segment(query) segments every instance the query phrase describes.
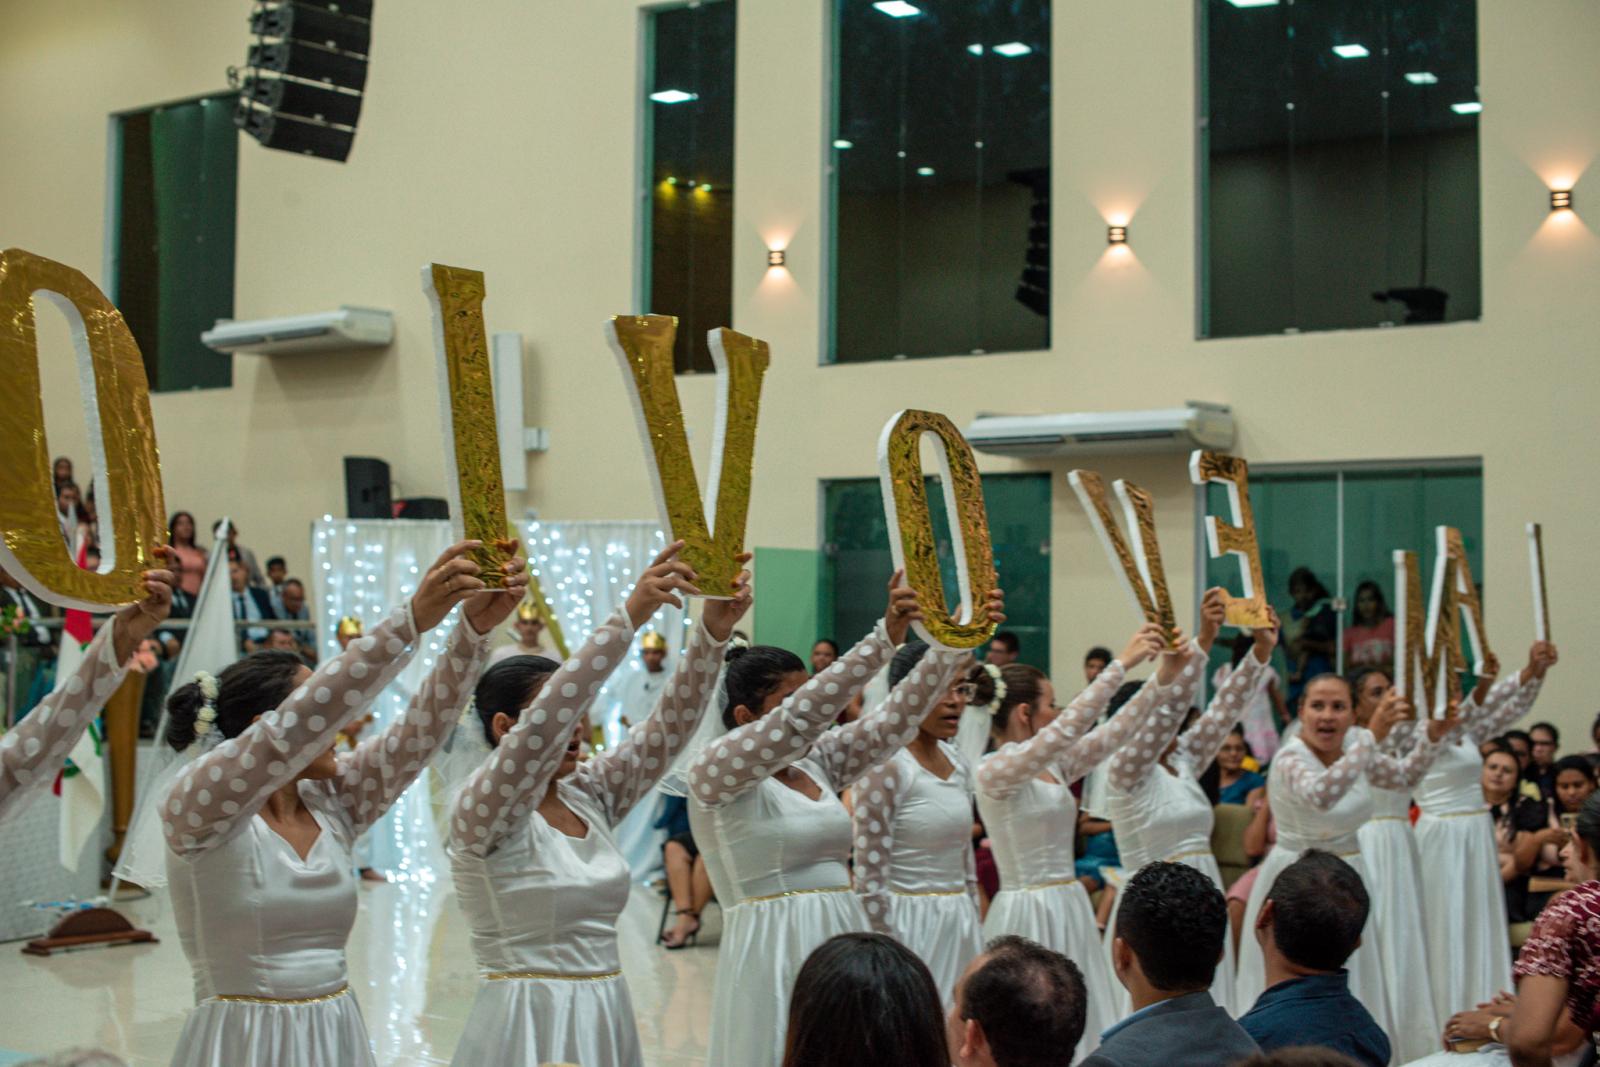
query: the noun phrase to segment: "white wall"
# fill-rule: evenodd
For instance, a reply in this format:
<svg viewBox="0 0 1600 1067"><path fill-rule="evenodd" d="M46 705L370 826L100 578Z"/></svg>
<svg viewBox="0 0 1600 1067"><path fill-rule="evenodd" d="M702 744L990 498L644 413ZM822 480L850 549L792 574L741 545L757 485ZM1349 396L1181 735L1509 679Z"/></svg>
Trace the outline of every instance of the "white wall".
<svg viewBox="0 0 1600 1067"><path fill-rule="evenodd" d="M1483 320L1442 326L1196 342L1194 19L1176 0L1075 0L1056 4L1054 27L1053 345L1048 352L820 368L823 278L826 4L820 0L741 0L733 325L773 344L749 536L753 545L816 547L818 477L872 475L876 433L898 407L941 409L961 424L979 409L1025 412L1169 405L1193 398L1233 404L1243 432L1238 451L1257 462L1480 456L1485 470L1485 583L1492 591L1491 633L1510 663L1531 636L1522 523L1543 520L1554 581L1553 625L1569 656L1539 710L1574 726L1595 710L1584 683L1587 607L1600 599L1600 573L1582 555L1600 500L1593 476L1600 241L1584 216L1595 182L1578 183L1576 218L1547 215L1547 184L1579 175L1600 150L1600 10L1585 0L1542 0L1538 19L1508 0L1480 2ZM552 452L531 458L529 503L551 518L647 517L652 511L641 452L600 326L607 315L633 309L639 11L626 0L478 0L470 5L381 0L367 105L351 163L340 166L241 145L236 313L241 317L298 312L350 301L394 309L398 341L385 355L237 361L232 390L156 397L168 503L207 516L231 511L257 551L282 550L303 570L309 518L342 508L341 455L386 456L404 493L439 494L443 472L428 321L417 269L431 259L487 271L489 327L529 337L529 421L551 429ZM248 4L199 0L13 0L0 9L0 241L101 273L107 113L221 88L223 68L244 58ZM1130 614L1057 464L1055 471L1054 657L1060 663L1130 627ZM1181 457L1093 463L1153 491L1179 610L1191 608L1193 513ZM59 333L48 337L51 446L83 456ZM681 381L692 424L709 427L712 381L706 376ZM1106 252L1106 215L1131 212L1129 254ZM766 275L764 244L788 242L789 272Z"/></svg>

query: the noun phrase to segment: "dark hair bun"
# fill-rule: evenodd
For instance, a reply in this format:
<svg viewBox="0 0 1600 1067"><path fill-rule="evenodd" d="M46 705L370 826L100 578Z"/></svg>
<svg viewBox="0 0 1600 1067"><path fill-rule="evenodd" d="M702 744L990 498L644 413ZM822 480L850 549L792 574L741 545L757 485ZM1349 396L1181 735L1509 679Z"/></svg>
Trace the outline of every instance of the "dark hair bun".
<svg viewBox="0 0 1600 1067"><path fill-rule="evenodd" d="M725 653L725 663L731 663L743 656L749 651L749 647L744 645L730 644Z"/></svg>
<svg viewBox="0 0 1600 1067"><path fill-rule="evenodd" d="M165 740L175 751L182 752L197 740L196 728L199 713L204 704L204 697L197 682L189 682L177 688L169 697L166 705L167 721Z"/></svg>

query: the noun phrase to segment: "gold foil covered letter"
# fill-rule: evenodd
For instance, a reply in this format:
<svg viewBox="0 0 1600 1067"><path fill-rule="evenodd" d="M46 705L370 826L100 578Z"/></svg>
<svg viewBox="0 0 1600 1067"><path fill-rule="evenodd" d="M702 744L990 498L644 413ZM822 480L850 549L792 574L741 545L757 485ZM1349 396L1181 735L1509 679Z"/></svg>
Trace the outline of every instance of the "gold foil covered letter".
<svg viewBox="0 0 1600 1067"><path fill-rule="evenodd" d="M695 570L704 597L730 599L740 568L737 557L743 551L761 387L770 359L768 343L725 328L709 331L708 342L716 367L718 397L711 449L711 462L704 503L692 460L674 373L673 349L678 321L669 315L616 316L607 324L607 337L622 366L642 436L651 455L652 477L660 518L669 538L686 542L680 557Z"/></svg>
<svg viewBox="0 0 1600 1067"><path fill-rule="evenodd" d="M973 452L963 436L944 414L906 409L887 422L879 441L880 482L896 569L904 569L906 582L917 591L924 619L913 627L929 643L952 649L971 649L990 639L997 626L987 618L986 600L995 587L995 570L981 482ZM932 434L943 444L938 454L946 513L950 518L961 603L959 617L953 617L948 609L938 561L920 456L922 435Z"/></svg>
<svg viewBox="0 0 1600 1067"><path fill-rule="evenodd" d="M1205 516L1210 555L1214 559L1230 553L1240 560L1243 591L1243 597L1229 597L1225 620L1230 625L1250 629L1272 625L1265 594L1265 586L1248 489L1248 463L1242 459L1229 455L1197 450L1191 454L1190 467L1191 480L1196 486L1215 481L1227 488L1230 505L1230 518L1226 524L1215 516Z"/></svg>
<svg viewBox="0 0 1600 1067"><path fill-rule="evenodd" d="M1490 653L1481 600L1460 532L1453 527L1441 526L1437 528L1438 548L1441 558L1448 556L1451 563L1455 601L1459 609L1474 656L1473 672L1477 674L1483 671L1486 659ZM1452 663L1458 669L1466 669L1458 640L1452 646Z"/></svg>
<svg viewBox="0 0 1600 1067"><path fill-rule="evenodd" d="M1113 487L1122 504L1127 525L1137 536L1137 544L1131 549L1117 524L1101 476L1094 470L1074 470L1069 473L1069 480L1097 533L1113 567L1123 575L1128 589L1144 619L1161 626L1170 646L1176 634L1176 623L1162 564L1153 518L1153 500L1144 489L1121 480L1116 481Z"/></svg>
<svg viewBox="0 0 1600 1067"><path fill-rule="evenodd" d="M0 254L0 379L6 383L6 399L0 411L0 564L37 596L59 606L93 611L143 598L141 572L159 565L152 549L167 537L158 452L143 360L122 315L84 274L68 266L13 248ZM71 327L95 468L104 475L97 487L102 529L111 535L102 546L105 571L81 570L69 556L57 518L50 452L46 441L33 300L34 292L43 292L63 311Z"/></svg>

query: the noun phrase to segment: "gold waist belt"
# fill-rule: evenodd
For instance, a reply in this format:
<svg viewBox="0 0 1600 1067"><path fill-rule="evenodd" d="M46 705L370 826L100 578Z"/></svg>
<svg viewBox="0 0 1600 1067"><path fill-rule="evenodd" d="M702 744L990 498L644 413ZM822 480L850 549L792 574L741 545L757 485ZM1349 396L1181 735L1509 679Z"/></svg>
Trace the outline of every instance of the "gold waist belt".
<svg viewBox="0 0 1600 1067"><path fill-rule="evenodd" d="M940 897L963 896L967 894L967 889L912 891L892 890L893 895L908 897Z"/></svg>
<svg viewBox="0 0 1600 1067"><path fill-rule="evenodd" d="M805 895L843 893L853 892L849 886L794 890L759 896L745 898L739 902L739 905L755 904L769 902L785 898Z"/></svg>
<svg viewBox="0 0 1600 1067"><path fill-rule="evenodd" d="M622 973L619 969L610 972L594 974L578 974L532 971L515 971L486 973L483 977L488 981L544 980L582 982L604 981L619 978Z"/></svg>
<svg viewBox="0 0 1600 1067"><path fill-rule="evenodd" d="M1164 862L1174 862L1186 859L1195 858L1212 855L1210 848L1198 848L1185 851L1166 857Z"/></svg>
<svg viewBox="0 0 1600 1067"><path fill-rule="evenodd" d="M1389 821L1410 823L1409 817L1397 815L1383 815L1381 816L1374 816L1369 819L1369 822L1389 822Z"/></svg>
<svg viewBox="0 0 1600 1067"><path fill-rule="evenodd" d="M1040 883L1032 884L1022 887L1022 891L1034 891L1041 890L1063 886L1078 884L1078 879L1075 877Z"/></svg>
<svg viewBox="0 0 1600 1067"><path fill-rule="evenodd" d="M206 999L213 1002L281 1005L304 1005L328 1002L348 995L349 991L348 985L333 992L310 997L284 998L249 995L215 995Z"/></svg>

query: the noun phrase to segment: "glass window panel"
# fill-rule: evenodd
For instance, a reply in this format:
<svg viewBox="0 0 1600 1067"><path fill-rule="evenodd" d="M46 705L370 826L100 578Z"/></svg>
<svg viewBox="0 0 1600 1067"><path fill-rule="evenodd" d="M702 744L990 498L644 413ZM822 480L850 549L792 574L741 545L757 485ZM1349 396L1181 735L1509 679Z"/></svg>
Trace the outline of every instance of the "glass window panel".
<svg viewBox="0 0 1600 1067"><path fill-rule="evenodd" d="M835 91L832 139L833 178L832 359L840 362L1047 348L1049 344L1049 185L1050 133L1048 0L923 0L900 6L898 18L868 0L836 0L834 11Z"/></svg>
<svg viewBox="0 0 1600 1067"><path fill-rule="evenodd" d="M714 370L706 338L709 330L732 325L734 83L736 12L734 0L709 0L703 3L648 11L647 74L645 88L647 210L643 263L645 291L651 313L676 315L679 320L675 366L680 373Z"/></svg>
<svg viewBox="0 0 1600 1067"><path fill-rule="evenodd" d="M1204 0L1202 24L1205 38L1202 131L1204 241L1201 334L1208 337L1473 319L1481 313L1477 115L1469 106L1476 101L1476 5L1450 0L1339 0L1240 7L1227 0Z"/></svg>

